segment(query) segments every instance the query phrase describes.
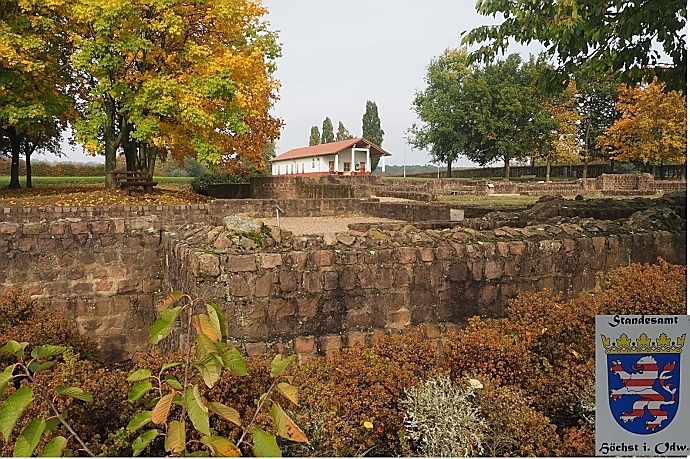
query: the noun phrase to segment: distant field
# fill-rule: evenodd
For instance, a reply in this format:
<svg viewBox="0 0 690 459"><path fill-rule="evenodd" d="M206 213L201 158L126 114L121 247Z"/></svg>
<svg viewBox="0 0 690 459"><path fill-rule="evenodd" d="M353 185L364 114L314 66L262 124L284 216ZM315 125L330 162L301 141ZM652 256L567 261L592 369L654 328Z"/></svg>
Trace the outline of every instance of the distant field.
<svg viewBox="0 0 690 459"><path fill-rule="evenodd" d="M33 185L50 184L71 184L104 183L105 177L32 177L32 181ZM154 177L155 182L162 184L190 183L193 179L193 177ZM10 181L10 176L0 176L0 187L4 187L8 185ZM25 177L20 177L20 184L25 187Z"/></svg>

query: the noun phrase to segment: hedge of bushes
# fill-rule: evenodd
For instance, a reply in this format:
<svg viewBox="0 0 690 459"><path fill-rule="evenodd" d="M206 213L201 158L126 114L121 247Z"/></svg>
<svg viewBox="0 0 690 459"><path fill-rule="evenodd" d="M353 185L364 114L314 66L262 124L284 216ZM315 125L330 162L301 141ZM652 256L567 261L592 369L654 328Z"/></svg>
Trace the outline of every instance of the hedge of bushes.
<svg viewBox="0 0 690 459"><path fill-rule="evenodd" d="M685 314L687 301L687 267L670 265L660 260L658 265L636 265L615 271L601 279L602 291L565 301L547 292L522 295L510 302L505 319L471 319L466 329L445 338L442 346L424 337L424 331L378 337L371 348L352 347L327 358L311 358L292 368L294 385L300 388L300 404L288 413L307 434L310 444L280 443L284 456L379 456L420 455L427 451L458 451L456 444L487 456L594 456L593 398L595 334L594 322L596 314ZM61 402L77 432L88 440L95 454L129 456L134 435L124 429L130 419L144 407L126 402L130 368L108 367L90 359L96 351L93 342L77 333L75 327L57 313L47 311L15 289L0 299L0 340L30 341L31 346L44 343L68 343L75 348L75 359L68 359L44 374L43 381L49 388L61 384L78 386L93 393L94 403ZM244 421L254 412L255 401L271 383L267 370L272 355L247 359L249 376L224 375L215 386L202 392L202 397L236 408ZM423 429L425 410L440 410L458 426L458 437L429 433L423 445L408 429ZM173 361L180 356L145 354L137 356L137 366L157 370L163 361ZM212 427L217 434L237 441L240 429L227 421L215 420ZM162 440L153 443L144 454L164 455ZM47 408L35 399L30 409L35 416ZM271 429L268 419L260 416L257 421L262 428ZM10 441L0 449L0 454L11 455ZM441 389L438 396L430 396L428 391ZM434 441L436 449L429 449L428 441Z"/></svg>
<svg viewBox="0 0 690 459"><path fill-rule="evenodd" d="M32 176L37 177L84 177L105 176L105 164L99 164L63 162L50 163L38 161L31 161L32 171ZM10 176L11 161L0 161L0 176ZM24 161L20 161L20 176L26 176L26 165Z"/></svg>

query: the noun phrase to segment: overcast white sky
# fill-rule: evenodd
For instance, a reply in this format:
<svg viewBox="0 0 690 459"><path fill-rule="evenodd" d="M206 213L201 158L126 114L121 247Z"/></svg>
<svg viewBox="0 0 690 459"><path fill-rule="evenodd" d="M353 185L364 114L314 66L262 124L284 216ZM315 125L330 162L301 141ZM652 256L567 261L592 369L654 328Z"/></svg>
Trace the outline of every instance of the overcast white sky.
<svg viewBox="0 0 690 459"><path fill-rule="evenodd" d="M493 18L478 15L474 8L475 0L262 0L269 10L268 18L272 30L280 30L280 41L283 45L283 57L279 59L277 77L281 81L280 98L273 112L286 123L277 144L277 154L307 145L311 126L321 126L325 117L330 116L336 130L340 120L354 136L361 136L361 122L367 100L376 101L382 126L385 132L383 148L392 154L386 164L427 164L430 160L428 152L412 151L403 142L403 132L417 120L410 108L415 91L424 89L425 69L430 60L448 48L458 46L461 32L483 24L497 23ZM66 152L68 161L98 161L103 159L82 155L80 146ZM538 44L526 48L515 46L508 52L537 53L542 49ZM457 166L470 165L469 160L461 159ZM47 161L56 159L45 154Z"/></svg>

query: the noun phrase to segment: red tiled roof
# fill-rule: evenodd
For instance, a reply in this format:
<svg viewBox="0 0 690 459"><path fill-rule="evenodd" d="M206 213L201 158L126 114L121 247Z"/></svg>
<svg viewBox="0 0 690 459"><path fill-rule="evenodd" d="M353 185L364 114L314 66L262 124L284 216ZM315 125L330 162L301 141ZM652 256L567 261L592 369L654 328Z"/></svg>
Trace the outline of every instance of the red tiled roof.
<svg viewBox="0 0 690 459"><path fill-rule="evenodd" d="M356 138L341 141L307 147L303 147L290 150L272 159L271 161L277 161L300 158L335 154L343 150L348 149L354 146L358 148L370 147L370 154L372 157L381 156L393 156L380 147L363 138Z"/></svg>

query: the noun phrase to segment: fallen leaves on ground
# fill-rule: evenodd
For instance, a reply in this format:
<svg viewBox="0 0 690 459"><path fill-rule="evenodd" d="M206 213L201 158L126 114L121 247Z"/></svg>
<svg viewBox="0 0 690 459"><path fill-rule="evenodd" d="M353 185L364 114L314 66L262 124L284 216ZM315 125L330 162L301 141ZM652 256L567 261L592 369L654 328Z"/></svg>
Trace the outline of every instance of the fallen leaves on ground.
<svg viewBox="0 0 690 459"><path fill-rule="evenodd" d="M19 206L23 207L40 206L68 206L72 207L85 206L128 205L168 205L202 203L208 202L209 198L195 193L189 184L167 184L155 186L153 194L145 193L141 190L131 190L131 197L118 190L106 190L103 184L53 184L49 185L37 185L31 189L24 188L18 189L0 188L0 207Z"/></svg>

